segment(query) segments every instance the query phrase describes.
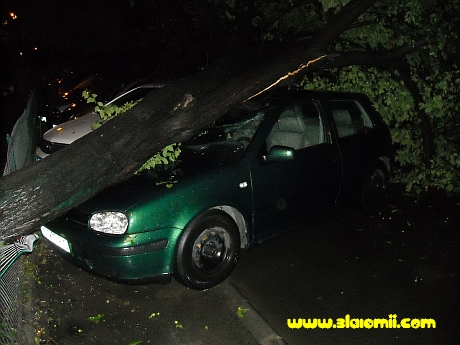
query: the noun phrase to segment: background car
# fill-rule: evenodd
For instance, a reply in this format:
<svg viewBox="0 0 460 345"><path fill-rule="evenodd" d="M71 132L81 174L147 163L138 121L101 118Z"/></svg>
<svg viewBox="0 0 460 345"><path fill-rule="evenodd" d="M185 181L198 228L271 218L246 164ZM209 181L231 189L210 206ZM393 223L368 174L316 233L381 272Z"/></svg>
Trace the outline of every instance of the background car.
<svg viewBox="0 0 460 345"><path fill-rule="evenodd" d="M139 281L149 279L168 282L173 274L183 285L196 289L207 289L226 279L236 264L238 252L278 235L300 221L310 220L340 204L344 204L358 199L367 202L376 201L385 195L393 158L390 132L365 96L356 94L302 91L283 88L258 97L257 102L225 115L190 141L183 143L179 163L165 166L154 174L149 171L105 190L63 216L41 227L43 235L51 241L56 249L71 261L91 271L116 280ZM162 181L170 179L172 175L177 182L170 188L166 188Z"/></svg>
<svg viewBox="0 0 460 345"><path fill-rule="evenodd" d="M69 115L76 106L80 103L82 99L81 95L84 90L89 90L94 93L100 94L100 99L104 101L109 97L113 97L114 93L120 87L114 88L113 82L110 83L99 75L95 74L80 78L75 77L53 80L55 82L49 82L45 89L44 96L45 100L39 110L39 116L42 128L48 129L60 124L69 120Z"/></svg>
<svg viewBox="0 0 460 345"><path fill-rule="evenodd" d="M65 122L58 126L52 128L45 132L36 151L36 155L37 159L41 159L54 152L68 145L92 131L91 124L99 120L99 115L94 112L95 105L91 103L82 102L79 108L73 111L69 121ZM136 82L128 85L118 92L117 96L105 105L112 104L120 106L128 102L138 100L144 97L149 92L162 86L162 84L154 83L140 85Z"/></svg>

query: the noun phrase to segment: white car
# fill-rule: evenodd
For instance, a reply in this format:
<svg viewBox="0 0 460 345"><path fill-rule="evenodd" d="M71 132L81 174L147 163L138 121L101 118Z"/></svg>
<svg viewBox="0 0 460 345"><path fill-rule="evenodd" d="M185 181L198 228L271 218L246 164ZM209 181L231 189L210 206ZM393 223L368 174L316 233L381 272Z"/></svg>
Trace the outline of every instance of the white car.
<svg viewBox="0 0 460 345"><path fill-rule="evenodd" d="M92 131L92 123L93 123L99 120L99 115L94 112L89 112L82 116L72 118L68 121L45 132L39 146L36 148L36 159L41 159L63 148ZM137 100L142 98L153 89L161 88L163 84L145 84L130 89L114 98L114 99L106 103L106 105L114 104L120 106L128 102Z"/></svg>

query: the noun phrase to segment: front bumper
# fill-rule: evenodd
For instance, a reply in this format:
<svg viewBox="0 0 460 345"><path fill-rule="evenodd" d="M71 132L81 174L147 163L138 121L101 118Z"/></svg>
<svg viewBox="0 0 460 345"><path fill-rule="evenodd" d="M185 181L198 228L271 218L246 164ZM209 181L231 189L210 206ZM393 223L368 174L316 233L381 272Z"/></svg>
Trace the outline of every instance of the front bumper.
<svg viewBox="0 0 460 345"><path fill-rule="evenodd" d="M176 242L180 235L181 229L174 228L160 229L143 233L119 236L114 236L96 233L84 226L67 220L63 218L59 218L45 225L45 228L61 238L68 244L68 252L57 245L56 238L45 236L52 245L54 249L71 262L87 270L114 280L129 282L149 281L166 283L170 281L173 270L174 253Z"/></svg>

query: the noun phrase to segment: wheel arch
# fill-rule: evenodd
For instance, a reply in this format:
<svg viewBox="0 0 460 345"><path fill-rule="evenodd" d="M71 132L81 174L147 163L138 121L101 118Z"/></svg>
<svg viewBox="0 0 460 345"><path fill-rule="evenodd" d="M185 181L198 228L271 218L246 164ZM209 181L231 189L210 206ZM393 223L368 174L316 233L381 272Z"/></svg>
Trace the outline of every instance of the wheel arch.
<svg viewBox="0 0 460 345"><path fill-rule="evenodd" d="M360 202L364 209L371 210L382 205L387 196L391 167L391 160L386 156L380 156L371 167L370 172L368 176L365 180L360 190ZM379 180L378 176L383 178Z"/></svg>
<svg viewBox="0 0 460 345"><path fill-rule="evenodd" d="M210 209L216 209L222 211L231 217L235 223L239 231L240 237L240 249L244 249L248 248L249 244L248 233L248 228L247 223L243 215L235 208L231 206L225 205L218 205L220 206L215 206Z"/></svg>

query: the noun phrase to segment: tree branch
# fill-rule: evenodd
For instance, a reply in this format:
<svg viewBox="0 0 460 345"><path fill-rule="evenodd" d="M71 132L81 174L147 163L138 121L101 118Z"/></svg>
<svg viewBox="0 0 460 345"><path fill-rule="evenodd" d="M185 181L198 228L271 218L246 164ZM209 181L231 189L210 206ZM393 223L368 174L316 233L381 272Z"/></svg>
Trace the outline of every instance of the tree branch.
<svg viewBox="0 0 460 345"><path fill-rule="evenodd" d="M375 0L363 0L359 1L351 1L346 4L320 32L316 33L312 50L317 52L317 55L321 55L326 52L326 49L330 42L335 41L342 33L346 29L352 25L359 17L361 15L377 1Z"/></svg>

